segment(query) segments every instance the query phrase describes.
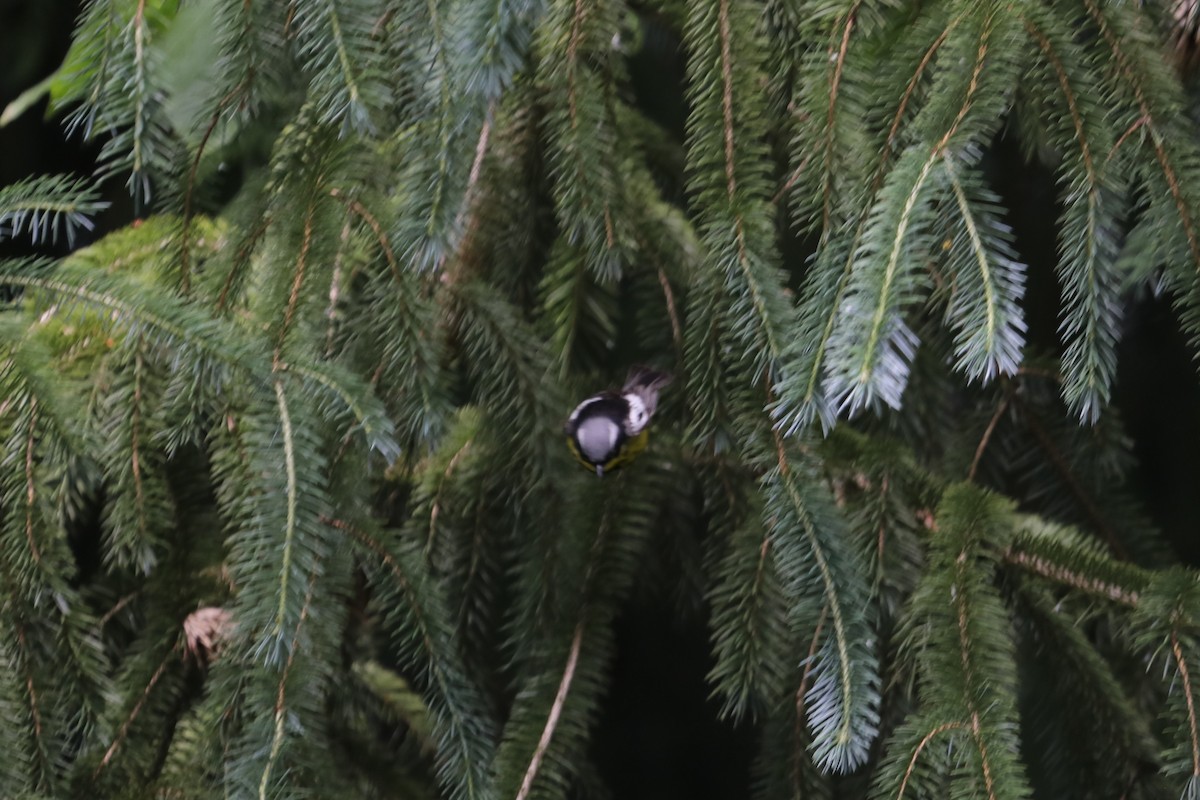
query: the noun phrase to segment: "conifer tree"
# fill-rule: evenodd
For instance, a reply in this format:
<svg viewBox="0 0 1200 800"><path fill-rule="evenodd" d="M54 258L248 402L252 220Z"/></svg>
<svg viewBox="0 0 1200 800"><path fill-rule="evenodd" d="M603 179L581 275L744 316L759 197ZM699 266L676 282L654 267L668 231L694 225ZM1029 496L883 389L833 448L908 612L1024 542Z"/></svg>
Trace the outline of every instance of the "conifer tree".
<svg viewBox="0 0 1200 800"><path fill-rule="evenodd" d="M1200 345L1200 139L1185 78L1196 3L1113 0L645 0L86 0L64 65L7 111L8 118L45 96L70 135L101 145L94 176L38 175L0 189L0 238L71 252L0 260L0 784L0 798L419 798L543 800L604 794L591 741L611 682L616 622L637 593L703 611L710 632L712 712L756 737L752 798L1200 798L1200 573L1177 562L1130 487L1131 449L1112 399L1124 308L1141 292L1170 296L1185 334ZM560 430L574 403L639 363L672 372L646 454L601 480L572 464ZM1049 263L1019 246L997 178L1011 144L1054 174L1057 251ZM1057 285L1058 331L1048 343L1031 337L1026 289L1040 269ZM136 215L99 234L91 226L115 193L129 193ZM679 120L646 88L655 78L682 111ZM650 76L646 58L683 67Z"/></svg>

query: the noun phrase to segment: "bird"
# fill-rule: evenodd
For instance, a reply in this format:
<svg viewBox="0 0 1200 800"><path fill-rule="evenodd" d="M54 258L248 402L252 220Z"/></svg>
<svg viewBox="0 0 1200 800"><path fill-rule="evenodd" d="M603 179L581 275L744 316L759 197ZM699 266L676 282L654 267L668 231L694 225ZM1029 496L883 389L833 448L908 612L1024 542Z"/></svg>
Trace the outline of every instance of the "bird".
<svg viewBox="0 0 1200 800"><path fill-rule="evenodd" d="M660 390L671 382L670 375L645 367L635 367L630 371L621 391L606 390L586 398L575 407L564 425L564 432L570 452L584 467L602 476L630 462L646 448L649 434L649 424L656 410Z"/></svg>

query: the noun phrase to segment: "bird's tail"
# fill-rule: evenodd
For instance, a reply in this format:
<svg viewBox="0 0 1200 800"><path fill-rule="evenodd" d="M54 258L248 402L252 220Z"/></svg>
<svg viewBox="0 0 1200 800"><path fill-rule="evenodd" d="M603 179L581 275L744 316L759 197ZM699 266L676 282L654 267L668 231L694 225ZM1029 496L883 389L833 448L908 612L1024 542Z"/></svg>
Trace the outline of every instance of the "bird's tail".
<svg viewBox="0 0 1200 800"><path fill-rule="evenodd" d="M643 366L635 366L629 372L622 391L623 393L632 392L637 394L644 402L648 413L652 415L656 409L659 392L672 382L672 375Z"/></svg>

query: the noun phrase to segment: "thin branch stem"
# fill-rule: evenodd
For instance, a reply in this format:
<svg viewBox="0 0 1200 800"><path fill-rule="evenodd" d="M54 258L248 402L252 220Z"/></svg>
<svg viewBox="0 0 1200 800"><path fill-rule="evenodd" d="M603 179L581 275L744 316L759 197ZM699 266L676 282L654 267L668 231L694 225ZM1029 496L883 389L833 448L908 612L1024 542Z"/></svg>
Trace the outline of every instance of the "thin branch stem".
<svg viewBox="0 0 1200 800"><path fill-rule="evenodd" d="M182 226L180 242L180 291L186 297L190 292L191 275L190 260L190 234L193 215L193 198L199 166L208 143L218 124L223 113L229 102L243 92L247 81L243 80L222 98L218 103L203 134L191 163L185 185Z"/></svg>
<svg viewBox="0 0 1200 800"><path fill-rule="evenodd" d="M1179 671L1188 714L1188 730L1191 748L1192 768L1192 776L1194 780L1200 778L1200 732L1198 728L1197 715L1188 666L1179 637L1177 627L1173 626L1171 630L1171 643L1172 653Z"/></svg>
<svg viewBox="0 0 1200 800"><path fill-rule="evenodd" d="M830 51L833 73L830 84L830 92L826 120L826 135L823 151L822 224L822 237L826 236L830 228L830 221L832 214L832 182L829 177L832 171L835 142L834 127L839 89L845 63L849 42L855 23L858 10L862 0L858 0L847 12L839 49L836 54Z"/></svg>
<svg viewBox="0 0 1200 800"><path fill-rule="evenodd" d="M672 329L673 341L681 361L684 350L684 342L682 328L677 311L674 293L664 270L659 268L657 272L659 281L663 291L667 310Z"/></svg>
<svg viewBox="0 0 1200 800"><path fill-rule="evenodd" d="M585 626L582 618L576 626L564 671L546 722L517 794L514 800L525 800L528 796L555 731L573 681L582 644Z"/></svg>
<svg viewBox="0 0 1200 800"><path fill-rule="evenodd" d="M330 196L345 204L350 210L364 220L372 230L376 238L394 276L400 280L400 266L392 248L386 232L376 217L358 200L349 196L339 188L335 187L329 191Z"/></svg>
<svg viewBox="0 0 1200 800"><path fill-rule="evenodd" d="M1007 410L1012 400L1012 392L1007 392L991 418L976 448L967 476L968 481L973 482L985 451L994 433L999 422Z"/></svg>
<svg viewBox="0 0 1200 800"><path fill-rule="evenodd" d="M805 722L806 698L810 676L829 610L828 604L824 604L819 615L805 660L800 682L795 697L795 713L793 721L792 776L794 796L799 797L803 794L801 783L801 766L808 758L807 751L799 745Z"/></svg>
<svg viewBox="0 0 1200 800"><path fill-rule="evenodd" d="M140 714L154 688L161 679L179 651L178 643L169 649L151 677L140 696L128 715L123 721L115 737L92 774L91 779L94 783L103 770L110 762L126 738L132 725Z"/></svg>
<svg viewBox="0 0 1200 800"><path fill-rule="evenodd" d="M1010 548L1002 554L1005 561L1040 577L1049 579L1077 590L1101 597L1135 608L1140 600L1139 592L1109 581L1084 574L1040 555L1014 548Z"/></svg>
<svg viewBox="0 0 1200 800"><path fill-rule="evenodd" d="M34 470L35 427L38 418L36 397L31 397L29 403L29 415L28 428L26 433L25 456L26 503L25 514L25 533L31 556L35 564L41 566L41 555L35 537L35 523L34 516L36 504L36 484Z"/></svg>
<svg viewBox="0 0 1200 800"><path fill-rule="evenodd" d="M1102 535L1114 554L1122 559L1128 560L1127 551L1089 495L1078 482L1064 457L1030 408L1013 395L1013 403L1019 405L1024 412L1023 417L1026 425L1043 451L1097 531Z"/></svg>
<svg viewBox="0 0 1200 800"><path fill-rule="evenodd" d="M1121 45L1120 40L1110 26L1094 0L1084 0L1088 10L1130 84L1142 115L1138 122L1148 128L1150 141L1176 207L1194 266L1200 269L1200 239L1197 235L1191 207L1183 194L1178 174L1173 166L1165 144L1166 136L1157 128L1140 78Z"/></svg>
<svg viewBox="0 0 1200 800"><path fill-rule="evenodd" d="M939 725L926 734L919 743L912 756L904 774L896 799L901 800L905 793L908 784L915 769L916 764L924 748L937 736L949 730L958 729L965 727L960 721Z"/></svg>
<svg viewBox="0 0 1200 800"><path fill-rule="evenodd" d="M277 367L281 360L283 346L288 332L294 320L295 313L299 303L299 298L307 270L307 261L313 238L315 203L310 203L307 209L304 222L303 233L300 250L297 259L294 277L283 319L276 341L273 361L273 365Z"/></svg>
<svg viewBox="0 0 1200 800"><path fill-rule="evenodd" d="M279 677L276 699L274 709L274 725L272 739L267 761L259 785L259 800L266 800L270 786L271 773L281 751L285 732L286 710L286 687L299 646L299 637L301 629L308 615L318 575L320 571L320 559L316 559L309 576L309 580L304 602L294 628L287 658Z"/></svg>
<svg viewBox="0 0 1200 800"><path fill-rule="evenodd" d="M963 702L965 707L970 713L970 724L972 736L980 756L986 792L989 800L995 800L996 796L994 778L980 721L980 712L970 690L975 681L971 655L973 649L968 624L966 574L969 556L967 551L963 550L955 561L956 575L951 595L955 604L962 667L965 678Z"/></svg>

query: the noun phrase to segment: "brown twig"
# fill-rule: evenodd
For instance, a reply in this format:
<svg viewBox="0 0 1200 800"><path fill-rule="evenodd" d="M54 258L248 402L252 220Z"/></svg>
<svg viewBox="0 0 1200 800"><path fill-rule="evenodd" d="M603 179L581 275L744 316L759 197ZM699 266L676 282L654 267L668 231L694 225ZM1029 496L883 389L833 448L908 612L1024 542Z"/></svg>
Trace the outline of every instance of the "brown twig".
<svg viewBox="0 0 1200 800"><path fill-rule="evenodd" d="M34 534L34 513L36 498L36 483L34 473L34 462L35 428L37 420L37 397L31 397L30 402L28 431L26 436L25 457L26 497L25 522L25 532L30 552L33 560L37 565L41 566L41 556Z"/></svg>
<svg viewBox="0 0 1200 800"><path fill-rule="evenodd" d="M970 710L971 732L980 756L984 778L986 792L989 800L996 800L994 781L980 722L980 713L968 687L975 681L971 661L971 643L968 628L966 593L964 588L968 557L968 553L964 549L956 560L956 575L954 589L951 594L956 607L956 617L958 629L961 661L965 682L963 702L965 707Z"/></svg>
<svg viewBox="0 0 1200 800"><path fill-rule="evenodd" d="M822 195L822 232L829 231L832 202L832 183L827 179L832 169L835 136L833 132L836 108L840 82L843 73L850 37L855 24L857 12L862 0L858 0L847 13L839 50L835 56L831 51L830 56L834 60L826 122L826 139L824 151L824 174L825 178Z"/></svg>
<svg viewBox="0 0 1200 800"><path fill-rule="evenodd" d="M902 779L899 791L897 795L897 800L903 797L920 755L923 750L935 737L948 730L962 728L964 724L957 722L941 724L931 730L918 744L908 765Z"/></svg>
<svg viewBox="0 0 1200 800"><path fill-rule="evenodd" d="M281 749L285 732L286 711L285 702L287 681L293 666L295 655L299 649L299 637L300 631L308 615L321 563L318 559L310 573L305 599L293 631L292 641L283 669L280 674L274 710L274 730L268 757L259 785L259 800L266 800L273 767Z"/></svg>
<svg viewBox="0 0 1200 800"><path fill-rule="evenodd" d="M1171 632L1171 643L1172 653L1177 665L1183 686L1183 692L1187 707L1192 761L1192 778L1200 778L1200 735L1198 731L1197 712L1195 706L1188 667L1179 638L1177 628L1173 626Z"/></svg>
<svg viewBox="0 0 1200 800"><path fill-rule="evenodd" d="M141 695L120 727L117 734L90 777L94 783L99 775L110 762L116 752L127 737L130 728L144 707L152 690L165 673L168 666L175 660L172 656L179 651L178 644L170 649L153 674Z"/></svg>
<svg viewBox="0 0 1200 800"><path fill-rule="evenodd" d="M287 333L293 321L307 269L307 258L312 244L314 217L315 208L310 204L305 217L302 240L299 254L297 258L295 273L283 319L277 338L273 359L273 368L278 369L281 362L282 350Z"/></svg>
<svg viewBox="0 0 1200 800"><path fill-rule="evenodd" d="M684 342L681 324L678 316L674 294L664 270L659 267L658 272L658 278L663 291L669 318L671 324L673 340L681 360L684 349Z"/></svg>
<svg viewBox="0 0 1200 800"><path fill-rule="evenodd" d="M799 743L805 719L805 698L808 688L808 683L828 612L828 604L823 604L804 664L800 683L795 696L795 716L793 722L793 743ZM792 777L794 794L798 797L802 795L800 782L801 764L808 759L807 751L796 745L792 751Z"/></svg>
<svg viewBox="0 0 1200 800"><path fill-rule="evenodd" d="M976 448L967 476L968 481L973 482L975 478L984 453L991 439L1000 420L1009 407L1012 397L1011 388L1006 394L991 418Z"/></svg>
<svg viewBox="0 0 1200 800"><path fill-rule="evenodd" d="M1050 462L1095 528L1105 539L1113 553L1121 559L1128 560L1128 552L1092 499L1079 483L1068 464L1036 417L1015 395L1012 402L1021 406L1024 411L1023 418L1027 427Z"/></svg>
<svg viewBox="0 0 1200 800"><path fill-rule="evenodd" d="M1197 236L1190 206L1183 194L1179 179L1164 145L1164 136L1157 129L1144 90L1119 41L1093 0L1085 0L1085 5L1117 60L1118 65L1129 81L1146 126L1150 129L1150 140L1180 218L1188 245L1193 264L1200 268L1200 241Z"/></svg>
<svg viewBox="0 0 1200 800"><path fill-rule="evenodd" d="M358 200L345 194L341 189L334 187L329 192L330 196L345 204L350 210L364 220L372 230L376 238L394 276L400 278L400 268L386 232L376 217Z"/></svg>
<svg viewBox="0 0 1200 800"><path fill-rule="evenodd" d="M1108 599L1135 608L1141 599L1139 593L1116 584L1073 571L1065 566L1051 561L1043 557L1010 547L1003 555L1005 561L1041 577L1049 579L1077 590Z"/></svg>
<svg viewBox="0 0 1200 800"><path fill-rule="evenodd" d="M193 214L193 198L199 165L209 140L219 122L224 109L232 99L241 94L247 81L243 80L219 101L202 136L189 169L184 196L182 226L180 241L180 287L182 294L186 296L190 293L190 248L189 244L191 225Z"/></svg>
<svg viewBox="0 0 1200 800"><path fill-rule="evenodd" d="M557 726L574 678L582 643L584 631L584 624L581 619L575 629L566 665L545 725L517 794L514 800L526 800L529 794Z"/></svg>

